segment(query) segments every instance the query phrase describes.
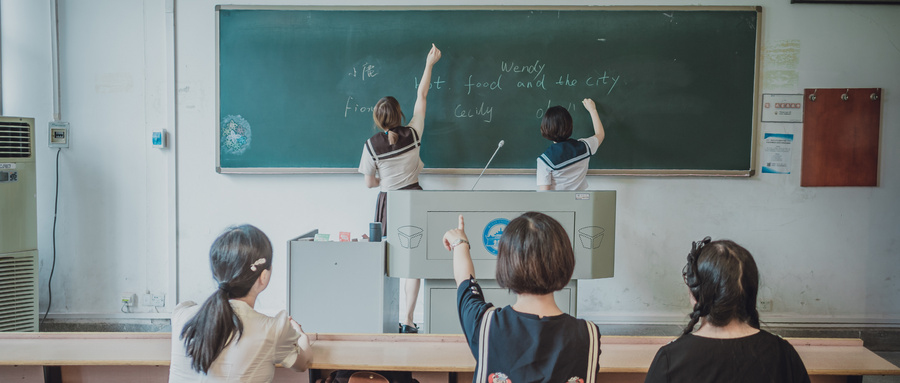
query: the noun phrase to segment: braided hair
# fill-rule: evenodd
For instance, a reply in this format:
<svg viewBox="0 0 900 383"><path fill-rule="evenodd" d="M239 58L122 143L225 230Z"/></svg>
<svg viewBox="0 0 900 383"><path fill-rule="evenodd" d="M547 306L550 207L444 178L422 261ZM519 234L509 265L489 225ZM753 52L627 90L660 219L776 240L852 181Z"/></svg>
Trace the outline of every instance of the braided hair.
<svg viewBox="0 0 900 383"><path fill-rule="evenodd" d="M693 242L691 250L687 257L687 263L682 271L684 280L696 302L690 315L690 320L682 334L690 333L701 318L713 326L722 327L736 319L747 323L754 328L760 328L759 317L756 305L759 277L757 266L751 254L744 248L730 240L711 241L711 237L706 237L700 241Z"/></svg>
<svg viewBox="0 0 900 383"><path fill-rule="evenodd" d="M218 283L218 288L203 304L196 315L187 322L181 332L187 355L192 359L191 368L198 372L207 373L214 361L233 338L236 343L243 332L243 324L232 308L229 299L246 297L264 269L271 269L272 261L272 246L267 236L259 229L251 225L243 225L228 229L215 240L210 249L210 265L215 279Z"/></svg>

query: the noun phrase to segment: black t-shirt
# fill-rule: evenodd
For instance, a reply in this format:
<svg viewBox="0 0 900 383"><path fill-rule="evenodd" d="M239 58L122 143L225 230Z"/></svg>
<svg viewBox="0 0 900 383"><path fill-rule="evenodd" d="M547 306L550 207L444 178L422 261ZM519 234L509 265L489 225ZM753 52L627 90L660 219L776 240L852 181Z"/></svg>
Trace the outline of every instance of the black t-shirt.
<svg viewBox="0 0 900 383"><path fill-rule="evenodd" d="M473 278L462 283L458 288L458 309L462 328L477 363L473 382L501 383L507 381L514 383L539 382L563 383L567 382L590 383L595 382L600 352L600 334L596 325L591 322L575 318L568 314L540 317L536 315L517 312L510 307L496 308L485 301L480 287ZM490 321L487 327L482 326L483 320ZM487 345L480 342L481 338L488 339Z"/></svg>
<svg viewBox="0 0 900 383"><path fill-rule="evenodd" d="M693 383L714 382L751 382L755 383L778 382L798 382L809 383L810 379L801 359L793 346L783 339L761 329L757 334L735 339L720 339L703 337L687 334L660 348L653 361L646 376L645 383L668 382L689 382Z"/></svg>

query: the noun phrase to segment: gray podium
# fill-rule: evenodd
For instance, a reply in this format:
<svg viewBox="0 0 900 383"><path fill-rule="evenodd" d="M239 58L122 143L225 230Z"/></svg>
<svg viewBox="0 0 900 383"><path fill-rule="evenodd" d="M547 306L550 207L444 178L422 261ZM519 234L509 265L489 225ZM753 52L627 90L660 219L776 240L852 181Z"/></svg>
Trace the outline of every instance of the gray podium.
<svg viewBox="0 0 900 383"><path fill-rule="evenodd" d="M396 333L399 316L399 279L385 276L385 242L315 242L310 240L318 231L313 231L288 241L288 312L307 332L330 333Z"/></svg>
<svg viewBox="0 0 900 383"><path fill-rule="evenodd" d="M498 286L494 280L496 265L497 243L506 223L525 212L537 211L547 214L561 223L572 241L576 262L573 279L566 288L555 294L557 304L566 314L577 315L577 279L607 278L614 276L616 196L615 191L561 191L545 192L523 191L388 191L387 276L424 279L425 315L424 331L430 333L461 333L456 308L456 288L452 273L452 254L443 247L443 234L449 229L457 227L459 214L463 214L466 224L466 232L472 245L471 254L477 278L485 293L486 300L500 307L513 303L516 297Z"/></svg>

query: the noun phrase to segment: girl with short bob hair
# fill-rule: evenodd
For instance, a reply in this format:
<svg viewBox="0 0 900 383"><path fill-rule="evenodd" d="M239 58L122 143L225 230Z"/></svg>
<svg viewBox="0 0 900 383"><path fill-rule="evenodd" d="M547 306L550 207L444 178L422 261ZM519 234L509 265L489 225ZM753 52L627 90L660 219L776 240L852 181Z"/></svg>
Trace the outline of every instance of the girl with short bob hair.
<svg viewBox="0 0 900 383"><path fill-rule="evenodd" d="M510 222L504 230L499 242L496 273L496 279L499 285L517 294L545 295L563 289L569 282L574 271L575 260L573 250L567 234L557 221L541 213L528 212Z"/></svg>
<svg viewBox="0 0 900 383"><path fill-rule="evenodd" d="M297 371L306 371L312 355L308 338L299 325L283 311L271 318L254 310L256 298L267 286L271 277L272 247L268 237L253 225L242 225L228 229L215 240L210 249L210 265L214 278L218 284L216 291L200 306L190 301L182 302L172 312L172 359L170 369L169 382L213 381L218 382L272 382L276 363Z"/></svg>
<svg viewBox="0 0 900 383"><path fill-rule="evenodd" d="M540 129L543 137L553 142L537 159L536 176L538 190L584 190L588 188L586 177L589 166L590 157L596 153L605 136L605 131L594 101L588 97L581 101L591 117L594 135L576 140L570 138L573 132L573 120L570 112L561 106L555 106L548 108L542 119Z"/></svg>
<svg viewBox="0 0 900 383"><path fill-rule="evenodd" d="M574 270L575 260L570 238L558 221L542 213L528 212L510 221L502 233L498 248L496 277L499 285L509 289L516 294L516 303L499 309L485 301L481 288L475 279L469 244L464 228L463 216L459 216L458 227L445 233L443 238L444 246L453 253L454 277L458 285L457 296L458 312L462 328L477 363L473 382L509 381L514 382L558 382L577 381L593 383L596 378L600 348L600 334L596 324L564 314L556 304L553 293L568 285Z"/></svg>
<svg viewBox="0 0 900 383"><path fill-rule="evenodd" d="M694 242L682 272L684 281L688 288L693 309L690 319L681 336L659 350L650 367L644 382L810 382L809 376L798 354L791 344L777 336L760 329L760 322L756 304L759 281L757 265L749 251L730 240L711 241L709 236L700 241ZM699 322L700 328L693 330Z"/></svg>

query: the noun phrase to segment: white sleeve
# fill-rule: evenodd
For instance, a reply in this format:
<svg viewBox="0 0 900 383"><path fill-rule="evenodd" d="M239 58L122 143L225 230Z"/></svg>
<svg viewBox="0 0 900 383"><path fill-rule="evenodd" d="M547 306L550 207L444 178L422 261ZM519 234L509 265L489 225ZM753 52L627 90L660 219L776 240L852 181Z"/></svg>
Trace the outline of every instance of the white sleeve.
<svg viewBox="0 0 900 383"><path fill-rule="evenodd" d="M595 154L599 147L600 143L600 142L596 136L585 137L579 140L584 142L588 145L591 155Z"/></svg>
<svg viewBox="0 0 900 383"><path fill-rule="evenodd" d="M419 137L420 142L424 131L424 117L414 115L409 123L409 127L415 130Z"/></svg>
<svg viewBox="0 0 900 383"><path fill-rule="evenodd" d="M276 363L280 363L283 367L290 368L296 371L306 371L311 361L312 352L308 336L300 332L291 321L285 311L281 311L275 318L276 322L281 328L281 333L276 342L276 346L275 355Z"/></svg>
<svg viewBox="0 0 900 383"><path fill-rule="evenodd" d="M365 144L364 143L359 167L358 172L367 175L375 176L377 171L376 165Z"/></svg>
<svg viewBox="0 0 900 383"><path fill-rule="evenodd" d="M552 185L552 177L550 168L539 158L537 159L536 176L536 182L537 186L543 186Z"/></svg>

